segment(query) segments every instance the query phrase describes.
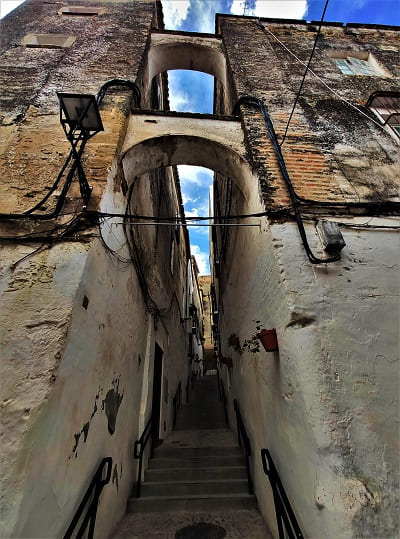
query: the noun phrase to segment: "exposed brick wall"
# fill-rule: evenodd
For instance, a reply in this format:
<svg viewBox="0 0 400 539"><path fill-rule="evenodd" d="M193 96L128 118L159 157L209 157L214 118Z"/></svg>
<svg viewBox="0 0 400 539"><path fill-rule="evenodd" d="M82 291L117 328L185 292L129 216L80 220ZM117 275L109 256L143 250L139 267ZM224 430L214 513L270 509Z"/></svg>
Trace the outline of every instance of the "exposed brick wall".
<svg viewBox="0 0 400 539"><path fill-rule="evenodd" d="M397 196L399 186L395 171L399 165L398 146L391 136L339 99L315 78L308 74L282 149L289 173L296 191L301 196L318 200L379 200ZM263 30L256 19L219 16L218 22L227 56L232 93L235 99L243 95L253 95L263 100L268 109L278 137L281 141L305 68L269 34L268 29L304 62L308 61L315 37L315 26L308 24L281 24L262 21L267 30ZM398 89L398 63L396 59L396 42L398 35L397 31L343 27L323 27L311 68L337 93L361 108L374 91ZM265 203L270 207L289 206L288 194L277 165L277 161L260 113L254 107L242 106L243 121L249 159L259 176ZM331 50L348 51L354 50L370 52L391 76L343 76L326 52Z"/></svg>

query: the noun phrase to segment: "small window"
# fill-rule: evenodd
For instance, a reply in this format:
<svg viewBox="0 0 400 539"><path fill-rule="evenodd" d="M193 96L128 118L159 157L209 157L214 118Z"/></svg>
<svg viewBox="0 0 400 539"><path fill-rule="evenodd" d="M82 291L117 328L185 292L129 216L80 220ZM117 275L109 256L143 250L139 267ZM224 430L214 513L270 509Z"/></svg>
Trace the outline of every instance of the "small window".
<svg viewBox="0 0 400 539"><path fill-rule="evenodd" d="M382 121L383 125L391 129L396 136L400 138L400 92L390 91L385 92L383 91L373 92L365 105Z"/></svg>
<svg viewBox="0 0 400 539"><path fill-rule="evenodd" d="M22 41L22 45L26 47L41 48L64 48L69 47L75 42L76 38L75 36L72 36L60 34L29 34L24 37Z"/></svg>
<svg viewBox="0 0 400 539"><path fill-rule="evenodd" d="M328 54L332 60L337 66L343 74L347 75L370 76L391 76L383 67L381 67L374 57L369 52L355 51L344 52L342 51L330 51Z"/></svg>
<svg viewBox="0 0 400 539"><path fill-rule="evenodd" d="M102 8L85 6L71 6L69 7L65 7L61 8L58 12L59 15L64 15L93 16L102 14L106 11Z"/></svg>

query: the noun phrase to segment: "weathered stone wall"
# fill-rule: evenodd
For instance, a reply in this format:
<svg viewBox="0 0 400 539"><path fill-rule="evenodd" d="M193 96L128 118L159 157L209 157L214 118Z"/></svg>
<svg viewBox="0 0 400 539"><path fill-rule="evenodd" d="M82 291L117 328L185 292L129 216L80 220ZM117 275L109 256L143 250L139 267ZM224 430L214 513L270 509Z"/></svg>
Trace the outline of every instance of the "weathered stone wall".
<svg viewBox="0 0 400 539"><path fill-rule="evenodd" d="M322 200L375 200L398 196L399 184L397 172L399 166L398 143L384 130L338 99L337 93L374 118L373 114L363 107L371 94L378 90L397 90L400 73L398 69L398 32L393 29L327 27L322 29L311 66L312 70L336 93L336 95L309 73L293 117L287 137L282 149L294 187L300 196ZM267 107L279 139L281 139L305 69L268 31L278 39L303 62L307 63L315 37L315 26L308 24L280 24L262 20L265 30L252 18L239 18L220 16L218 22L227 56L233 101L243 95L253 95L263 100ZM249 149L249 158L260 177L267 203L277 206L288 205L289 201L286 190L280 179L275 156L267 137L263 121L256 108L246 106L243 121ZM387 76L366 76L342 75L327 53L334 51L360 51L372 53L380 66L387 71Z"/></svg>
<svg viewBox="0 0 400 539"><path fill-rule="evenodd" d="M205 358L209 360L210 364L212 363L212 357L214 354L214 348L212 339L211 326L212 312L210 292L211 280L211 275L200 275L198 278L199 286L202 300L203 308L203 315L204 337L204 348Z"/></svg>
<svg viewBox="0 0 400 539"><path fill-rule="evenodd" d="M142 55L148 39L154 15L154 5L150 2L93 2L89 5L104 7L104 13L94 16L58 15L62 4L32 0L27 0L20 8L1 21L0 86L0 134L3 141L0 168L2 177L1 188L1 212L21 211L32 207L34 202L40 199L52 184L65 160L69 147L59 121L57 92L89 93L96 94L103 83L112 78L118 77L134 81L140 76ZM107 172L122 140L130 100L127 93L117 87L104 101L101 112L105 130L89 143L85 161L85 171L93 187L92 206L96 205L101 197ZM50 33L76 36L76 40L71 47L58 49L25 47L21 45L22 38L29 33L45 34ZM90 156L96 152L96 163L92 163ZM120 47L120 41L123 36L124 46ZM85 5L84 1L75 5Z"/></svg>
<svg viewBox="0 0 400 539"><path fill-rule="evenodd" d="M187 232L166 227L138 227L128 218L124 235L123 218L102 219L97 227L95 221L67 233L65 226L82 207L77 180L73 183L60 218L42 223L2 222L1 236L26 236L28 243L2 243L0 288L1 292L2 464L2 537L62 537L100 461L105 455L113 458L112 480L101 496L95 536L106 537L123 514L136 476L137 461L133 460L133 444L143 431L151 410L154 351L156 342L163 351L160 438L166 437L172 427L172 400L179 382L185 383L188 374L187 337L179 321L186 306ZM0 135L4 141L0 158L2 212L21 212L31 207L49 190L69 150L59 122L56 91L95 93L105 81L118 76L140 82L143 54L153 25L157 25L153 2L89 2L104 9L102 14L92 17L58 15L63 4L30 0L1 22L1 116ZM124 214L131 196L131 210L146 215L179 215L182 205L178 179L174 171L151 172L138 178L124 176L118 160L126 132L131 101L130 93L117 88L108 93L100 109L105 130L87 143L83 166L93 190L89 208ZM19 42L28 32L76 34L76 42L68 49L23 48ZM56 244L33 242L30 233L53 234L59 230L68 241L58 235ZM50 213L60 191L45 204Z"/></svg>
<svg viewBox="0 0 400 539"><path fill-rule="evenodd" d="M271 528L275 527L272 493L261 466L260 449L267 446L272 454L304 534L310 537L370 537L395 538L399 532L399 461L398 254L399 243L398 218L352 218L348 208L341 216L318 206L305 217L329 216L344 223L340 227L346 243L340 263L312 265L306 255L295 223L262 219L260 226L217 231L215 251L220 262L219 274L213 270L218 295L222 354L233 359L233 368L221 367L229 396L231 423L235 424L232 401L238 397L252 443L255 487L259 505ZM398 144L391 135L343 103L309 75L307 79L282 150L295 189L301 196L323 201L398 200ZM218 23L227 56L233 101L245 93L264 99L280 140L305 68L251 18L218 16ZM398 89L398 34L393 29L328 27L324 27L311 68L334 90L361 108L373 91ZM241 106L241 116L249 160L261 181L247 200L235 185L235 178L216 177L213 211L237 214L291 207L262 118L257 108ZM325 53L334 50L369 50L391 75L386 77L344 76ZM316 34L313 25L282 23L265 20L261 22L306 63ZM256 333L256 319L267 329L276 328L280 352L236 352L226 344L230 334L237 333L241 343ZM306 235L316 256L325 257L314 226L306 221Z"/></svg>

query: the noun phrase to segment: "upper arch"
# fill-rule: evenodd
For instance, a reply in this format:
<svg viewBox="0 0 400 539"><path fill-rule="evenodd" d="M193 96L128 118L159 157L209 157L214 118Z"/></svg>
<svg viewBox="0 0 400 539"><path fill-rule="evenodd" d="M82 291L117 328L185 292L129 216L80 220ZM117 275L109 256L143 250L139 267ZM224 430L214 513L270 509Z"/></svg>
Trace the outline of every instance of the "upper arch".
<svg viewBox="0 0 400 539"><path fill-rule="evenodd" d="M145 91L146 99L149 99L151 84L152 79L158 74L169 70L182 69L204 72L212 75L221 82L224 90L225 100L227 95L226 86L226 59L222 49L221 40L215 37L173 33L153 32L151 36L150 46L148 52L145 80Z"/></svg>

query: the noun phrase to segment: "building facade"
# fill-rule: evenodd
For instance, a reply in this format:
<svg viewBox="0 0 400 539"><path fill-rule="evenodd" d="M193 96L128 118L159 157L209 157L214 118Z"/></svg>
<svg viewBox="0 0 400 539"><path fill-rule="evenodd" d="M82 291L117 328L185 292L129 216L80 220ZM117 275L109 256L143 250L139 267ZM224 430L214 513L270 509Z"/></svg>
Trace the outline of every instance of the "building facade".
<svg viewBox="0 0 400 539"><path fill-rule="evenodd" d="M267 509L274 504L259 456L261 448L269 449L306 537L394 537L398 534L399 422L398 313L399 211L399 113L398 28L367 25L326 23L322 26L311 65L299 96L299 88L319 24L311 22L248 18L218 15L216 26L226 52L231 106L244 96L239 105L248 157L257 176L252 197L233 179L217 175L214 184L214 215L222 222L231 222L225 217L266 212L268 216L237 221L256 224L260 227L215 227L213 249L213 281L218 314L216 333L233 420L233 397L239 401L253 445L255 490L268 523L274 522ZM318 231L322 221L336 221L346 245L334 242L325 250ZM276 329L278 349L267 353L260 344L252 353L246 343L255 343L260 329ZM221 85L217 85L216 112L225 110L226 102ZM228 346L231 334L239 338L239 347ZM299 97L286 135L286 128L295 98Z"/></svg>
<svg viewBox="0 0 400 539"><path fill-rule="evenodd" d="M106 538L124 513L137 471L132 449L155 409L155 437L163 439L172 430L174 393L190 374L191 294L194 289L188 239L184 219L176 164L201 165L215 170L213 205L215 223L255 224L250 227L212 226L212 266L211 301L213 338L233 426L233 398L238 400L252 445L251 470L259 507L271 529L276 532L272 491L262 469L260 449L269 448L304 534L311 537L395 537L399 531L398 490L399 469L398 290L399 163L398 120L398 29L373 25L323 24L313 61L299 96L298 90L319 26L310 22L217 15L215 35L163 30L161 4L148 1L49 2L29 0L1 22L1 136L2 344L3 536L8 537L50 537L63 535L99 462L107 455L113 458L112 481L101 496L95 534ZM75 168L60 124L57 92L97 95L104 130L88 141L82 154L82 169L92 189L89 201L81 168ZM215 76L214 116L168 112L167 70L192 68ZM278 350L249 352L245 345L260 328L276 330ZM295 98L299 97L286 136L285 130ZM239 346L228 346L229 336L238 336ZM196 329L197 345L201 345L201 319Z"/></svg>

